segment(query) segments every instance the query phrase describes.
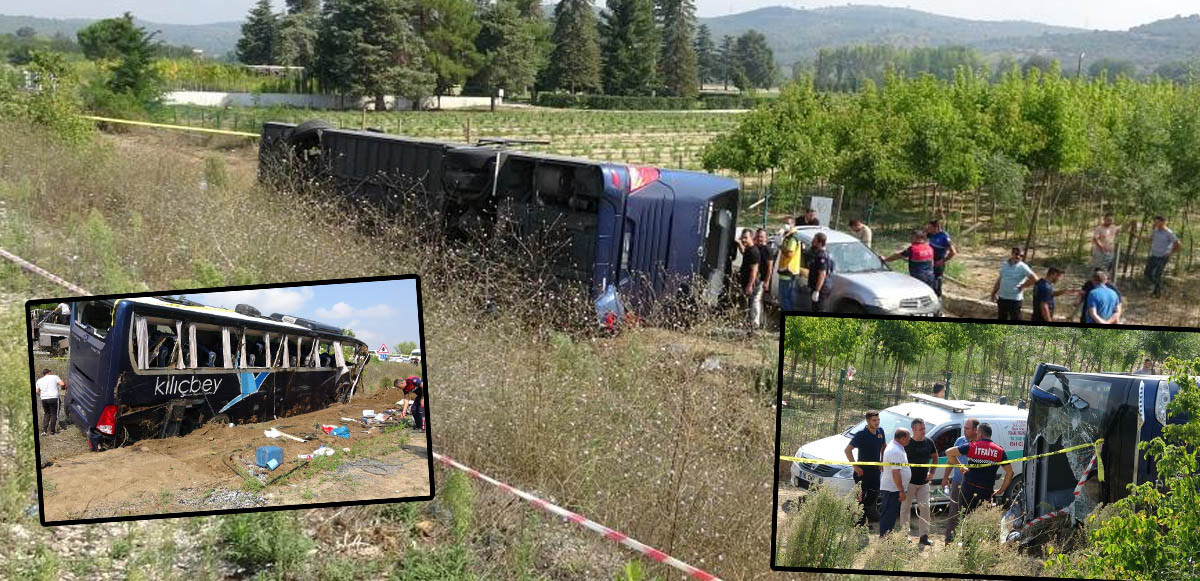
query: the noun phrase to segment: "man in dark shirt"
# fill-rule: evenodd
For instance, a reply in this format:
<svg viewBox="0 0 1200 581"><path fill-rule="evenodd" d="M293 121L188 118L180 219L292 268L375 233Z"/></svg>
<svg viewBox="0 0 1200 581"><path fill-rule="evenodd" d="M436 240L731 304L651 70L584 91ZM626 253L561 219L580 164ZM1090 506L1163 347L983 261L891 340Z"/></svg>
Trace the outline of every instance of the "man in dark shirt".
<svg viewBox="0 0 1200 581"><path fill-rule="evenodd" d="M926 225L925 231L927 235L927 239L934 252L934 259L933 270L935 284L934 289L937 296L942 297L942 283L947 262L957 256L957 250L950 236L942 227L939 220L930 220Z"/></svg>
<svg viewBox="0 0 1200 581"><path fill-rule="evenodd" d="M920 537L920 545L931 545L928 539L930 511L929 499L930 489L928 480L929 468L915 466L911 468L911 477L906 496L906 500L902 501L898 529L908 534L911 507L915 501L917 508L917 526ZM922 419L918 418L911 422L912 438L905 447L908 463L913 464L938 464L938 453L932 441L926 438L926 425Z"/></svg>
<svg viewBox="0 0 1200 581"><path fill-rule="evenodd" d="M858 450L858 462L880 462L886 442L884 431L879 426L880 420L878 411L871 410L864 413L866 424L865 428L854 434L850 442L845 449L845 455L850 462L856 462L853 451ZM874 522L879 521L878 501L880 490L881 468L876 466L854 466L854 482L861 484L862 492L860 499L864 512L858 524L863 524L867 521Z"/></svg>
<svg viewBox="0 0 1200 581"><path fill-rule="evenodd" d="M917 230L910 235L910 246L885 258L885 263L902 258L907 258L909 275L925 283L937 292L934 268L934 250L927 242L925 232Z"/></svg>
<svg viewBox="0 0 1200 581"><path fill-rule="evenodd" d="M1054 286L1061 278L1063 271L1055 267L1050 267L1045 277L1034 284L1033 309L1032 320L1045 322L1054 321L1055 297L1072 291L1064 290L1055 290Z"/></svg>
<svg viewBox="0 0 1200 581"><path fill-rule="evenodd" d="M742 261L739 273L739 284L743 292L747 309L747 320L751 329L756 329L761 318L762 308L762 286L759 271L762 261L760 249L755 245L750 229L742 231L740 238L742 253Z"/></svg>
<svg viewBox="0 0 1200 581"><path fill-rule="evenodd" d="M1098 286L1095 281L1096 274L1100 272L1108 273L1106 269L1098 267L1092 270L1092 274L1082 286L1081 290L1074 292L1079 296L1080 320L1081 323L1087 323L1087 310L1086 297L1090 291ZM1120 301L1122 297L1120 292L1111 281L1104 284L1116 293Z"/></svg>
<svg viewBox="0 0 1200 581"><path fill-rule="evenodd" d="M829 293L829 277L832 273L834 266L833 262L826 249L826 243L827 239L825 233L819 232L813 237L810 248L805 256L805 266L808 271L807 287L811 293L811 311L818 312L823 310L825 296Z"/></svg>
<svg viewBox="0 0 1200 581"><path fill-rule="evenodd" d="M806 226L819 226L820 222L815 210L810 207L805 210L804 215L797 220L797 225Z"/></svg>
<svg viewBox="0 0 1200 581"><path fill-rule="evenodd" d="M1004 493L1012 481L1013 471L1010 463L998 467L995 463L1006 460L1005 450L999 445L991 441L992 427L987 423L981 423L978 427L980 438L976 441L947 449L948 464L961 463L960 458L966 457L967 462L961 494L962 512L953 516L946 532L946 543L949 544L953 539L957 523L960 519L982 503ZM1005 471L1005 478L999 489L993 490L997 469L1002 467Z"/></svg>
<svg viewBox="0 0 1200 581"><path fill-rule="evenodd" d="M767 231L760 227L755 234L754 242L759 251L760 256L759 277L762 282L764 295L771 293L771 285L778 255L778 247L769 244Z"/></svg>

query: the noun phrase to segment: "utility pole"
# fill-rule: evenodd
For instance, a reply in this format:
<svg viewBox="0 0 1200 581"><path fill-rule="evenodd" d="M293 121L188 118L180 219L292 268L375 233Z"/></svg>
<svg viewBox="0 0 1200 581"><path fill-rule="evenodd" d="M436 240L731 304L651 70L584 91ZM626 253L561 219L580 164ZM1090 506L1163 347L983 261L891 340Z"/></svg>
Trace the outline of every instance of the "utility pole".
<svg viewBox="0 0 1200 581"><path fill-rule="evenodd" d="M1077 66L1077 73L1076 77L1078 80L1081 76L1082 61L1086 53L1081 51L1079 55Z"/></svg>

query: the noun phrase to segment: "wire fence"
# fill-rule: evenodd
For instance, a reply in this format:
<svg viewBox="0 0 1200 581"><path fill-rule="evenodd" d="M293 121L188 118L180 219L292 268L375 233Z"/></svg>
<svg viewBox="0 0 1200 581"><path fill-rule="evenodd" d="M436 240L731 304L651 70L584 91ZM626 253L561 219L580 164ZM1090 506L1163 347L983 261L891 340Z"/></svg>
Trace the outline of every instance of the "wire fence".
<svg viewBox="0 0 1200 581"><path fill-rule="evenodd" d="M818 370L817 374L801 368L793 378L787 366L781 383L783 389L780 428L780 452L790 456L802 445L843 431L861 421L863 412L870 410L879 410L911 400L911 393L933 394L935 383L948 387L946 398L1009 403L1013 405L1028 395L1023 376L981 373L951 374L939 371L913 373L905 372L899 378L890 372L863 373L857 372L850 378L842 379L841 369Z"/></svg>

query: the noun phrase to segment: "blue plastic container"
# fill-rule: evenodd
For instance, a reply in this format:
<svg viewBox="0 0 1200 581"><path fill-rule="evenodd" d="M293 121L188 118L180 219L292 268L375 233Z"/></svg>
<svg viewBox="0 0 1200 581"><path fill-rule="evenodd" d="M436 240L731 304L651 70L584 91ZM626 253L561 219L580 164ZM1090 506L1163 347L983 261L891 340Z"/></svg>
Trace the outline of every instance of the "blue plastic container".
<svg viewBox="0 0 1200 581"><path fill-rule="evenodd" d="M347 426L340 426L330 431L334 435L343 438L349 438L350 433Z"/></svg>
<svg viewBox="0 0 1200 581"><path fill-rule="evenodd" d="M259 446L256 452L256 464L261 467L273 469L283 462L283 449L279 446ZM274 466L269 465L271 460L275 461Z"/></svg>

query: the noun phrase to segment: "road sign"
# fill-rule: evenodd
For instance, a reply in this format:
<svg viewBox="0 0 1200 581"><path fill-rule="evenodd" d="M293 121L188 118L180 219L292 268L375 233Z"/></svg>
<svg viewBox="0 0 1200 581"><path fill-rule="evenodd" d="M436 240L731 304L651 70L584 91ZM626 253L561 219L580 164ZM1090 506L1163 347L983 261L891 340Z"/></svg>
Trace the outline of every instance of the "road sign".
<svg viewBox="0 0 1200 581"><path fill-rule="evenodd" d="M386 354L390 353L386 345L387 344L381 344L380 348L376 352L382 354Z"/></svg>

